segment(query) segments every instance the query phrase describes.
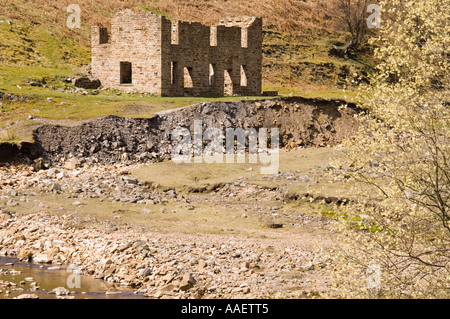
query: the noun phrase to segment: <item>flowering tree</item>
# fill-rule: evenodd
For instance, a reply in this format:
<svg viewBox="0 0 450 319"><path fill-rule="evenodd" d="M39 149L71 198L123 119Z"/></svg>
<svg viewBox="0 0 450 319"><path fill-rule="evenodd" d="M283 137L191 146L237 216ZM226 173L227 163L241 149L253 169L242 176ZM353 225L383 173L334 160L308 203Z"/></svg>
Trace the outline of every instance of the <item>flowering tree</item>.
<svg viewBox="0 0 450 319"><path fill-rule="evenodd" d="M347 170L346 174L359 183L359 202L353 202L340 209L345 223L341 230L343 242L340 257L335 259L336 291L342 297L386 297L417 298L450 297L450 71L449 67L450 61L450 2L437 0L393 0L380 4L383 12L380 33L371 42L377 45L376 56L380 62L369 86L362 87L362 107L368 111L360 116L362 125L358 135L346 144L346 157L335 165ZM370 285L368 281L373 275L371 265L379 265L379 285Z"/></svg>

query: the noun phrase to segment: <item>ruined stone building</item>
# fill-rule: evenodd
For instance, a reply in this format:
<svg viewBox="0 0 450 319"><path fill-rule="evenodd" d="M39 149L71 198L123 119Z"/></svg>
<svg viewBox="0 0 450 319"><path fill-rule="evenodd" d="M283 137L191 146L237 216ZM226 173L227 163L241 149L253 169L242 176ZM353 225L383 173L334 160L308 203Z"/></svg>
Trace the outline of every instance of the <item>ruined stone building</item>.
<svg viewBox="0 0 450 319"><path fill-rule="evenodd" d="M160 96L242 95L261 95L262 83L262 19L254 17L226 18L212 26L206 26L201 24L169 20L163 16L145 12L140 14L128 9L118 13L112 21L110 30L97 26L92 27L92 75L100 80L104 88L118 89L125 92L149 93Z"/></svg>

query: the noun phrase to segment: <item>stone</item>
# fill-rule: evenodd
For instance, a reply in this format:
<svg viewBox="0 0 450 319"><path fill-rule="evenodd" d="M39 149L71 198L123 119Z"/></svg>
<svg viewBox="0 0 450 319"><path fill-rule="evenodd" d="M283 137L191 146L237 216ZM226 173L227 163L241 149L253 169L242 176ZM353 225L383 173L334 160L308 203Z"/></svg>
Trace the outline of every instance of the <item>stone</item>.
<svg viewBox="0 0 450 319"><path fill-rule="evenodd" d="M162 279L167 285L169 283L172 282L175 277L175 275L171 273L169 273L165 275Z"/></svg>
<svg viewBox="0 0 450 319"><path fill-rule="evenodd" d="M299 180L302 182L308 182L310 181L310 177L307 175L303 175L299 177Z"/></svg>
<svg viewBox="0 0 450 319"><path fill-rule="evenodd" d="M197 282L195 278L190 273L186 273L183 277L181 282L180 285L180 290L184 291L188 291L190 289L194 287Z"/></svg>
<svg viewBox="0 0 450 319"><path fill-rule="evenodd" d="M35 294L22 294L18 296L13 299L39 299L39 296Z"/></svg>
<svg viewBox="0 0 450 319"><path fill-rule="evenodd" d="M56 177L56 175L58 172L56 168L49 168L51 169L47 170L47 177L52 177L50 178Z"/></svg>
<svg viewBox="0 0 450 319"><path fill-rule="evenodd" d="M66 296L57 296L57 299L75 299L75 296L68 296L64 295Z"/></svg>
<svg viewBox="0 0 450 319"><path fill-rule="evenodd" d="M76 158L71 158L65 162L64 168L68 170L74 170L79 167L80 163L80 161Z"/></svg>
<svg viewBox="0 0 450 319"><path fill-rule="evenodd" d="M126 176L124 177L123 178L123 179L126 183L134 185L137 185L138 183L138 179L136 178L134 178Z"/></svg>
<svg viewBox="0 0 450 319"><path fill-rule="evenodd" d="M59 266L51 266L53 267L48 267L47 270L59 270L63 269Z"/></svg>
<svg viewBox="0 0 450 319"><path fill-rule="evenodd" d="M98 262L97 267L101 269L105 269L109 267L110 267L110 265L114 262L109 258L104 258Z"/></svg>
<svg viewBox="0 0 450 319"><path fill-rule="evenodd" d="M56 296L65 296L70 294L70 291L68 290L64 287L58 287L49 292L49 294L56 294Z"/></svg>
<svg viewBox="0 0 450 319"><path fill-rule="evenodd" d="M52 259L47 256L48 255L43 253L39 253L35 255L34 254L33 260L34 262L39 263L47 264L52 263Z"/></svg>
<svg viewBox="0 0 450 319"><path fill-rule="evenodd" d="M104 273L104 276L105 278L110 276L116 271L116 267L113 265L107 269Z"/></svg>
<svg viewBox="0 0 450 319"><path fill-rule="evenodd" d="M138 276L143 277L147 277L151 275L152 273L151 269L149 268L145 268L140 270L139 269Z"/></svg>
<svg viewBox="0 0 450 319"><path fill-rule="evenodd" d="M248 262L243 262L241 265L241 269L249 269L250 267L250 263Z"/></svg>
<svg viewBox="0 0 450 319"><path fill-rule="evenodd" d="M44 248L44 244L40 241L35 242L32 246L35 249L40 250Z"/></svg>
<svg viewBox="0 0 450 319"><path fill-rule="evenodd" d="M38 283L33 281L33 282L30 283L30 287L35 289L36 290L40 289L39 288L39 284Z"/></svg>
<svg viewBox="0 0 450 319"><path fill-rule="evenodd" d="M54 192L58 192L62 191L62 186L58 183L53 183L50 189L50 190Z"/></svg>
<svg viewBox="0 0 450 319"><path fill-rule="evenodd" d="M9 196L13 197L17 196L17 191L14 190L14 189L10 189L6 191L6 195Z"/></svg>
<svg viewBox="0 0 450 319"><path fill-rule="evenodd" d="M122 292L119 291L113 288L111 288L104 294L109 295L118 295L122 293Z"/></svg>
<svg viewBox="0 0 450 319"><path fill-rule="evenodd" d="M94 153L98 152L99 148L97 145L95 145L91 147L89 151L90 154L94 154Z"/></svg>
<svg viewBox="0 0 450 319"><path fill-rule="evenodd" d="M33 255L32 252L27 249L23 249L19 252L18 257L20 259L27 259L32 258Z"/></svg>
<svg viewBox="0 0 450 319"><path fill-rule="evenodd" d="M315 267L313 263L309 263L309 264L302 266L300 266L300 270L303 271L310 271L315 269Z"/></svg>
<svg viewBox="0 0 450 319"><path fill-rule="evenodd" d="M139 250L140 248L140 250L144 249L147 245L147 242L143 240L139 240L135 242L134 241L133 246Z"/></svg>
<svg viewBox="0 0 450 319"><path fill-rule="evenodd" d="M85 89L98 89L101 85L101 81L98 79L96 79L88 77L82 77L72 80L72 84L73 83L75 87Z"/></svg>
<svg viewBox="0 0 450 319"><path fill-rule="evenodd" d="M167 284L169 285L166 285L160 289L158 291L156 295L159 296L168 295L172 295L175 289L176 289L175 285L171 284Z"/></svg>
<svg viewBox="0 0 450 319"><path fill-rule="evenodd" d="M20 203L13 200L8 200L6 204L6 206L10 206L12 207L19 206L20 204Z"/></svg>

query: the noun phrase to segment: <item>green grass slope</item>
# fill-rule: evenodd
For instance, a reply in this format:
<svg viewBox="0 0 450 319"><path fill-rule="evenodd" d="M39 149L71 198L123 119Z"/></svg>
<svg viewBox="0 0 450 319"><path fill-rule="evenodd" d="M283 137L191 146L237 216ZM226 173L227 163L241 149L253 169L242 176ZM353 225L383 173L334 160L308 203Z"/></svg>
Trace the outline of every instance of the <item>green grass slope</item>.
<svg viewBox="0 0 450 319"><path fill-rule="evenodd" d="M336 19L323 1L310 1L288 0L273 1L251 0L245 3L241 1L170 0L126 1L112 0L93 3L87 0L77 1L82 10L82 29L69 30L66 25L68 14L65 8L74 1L62 0L57 2L42 0L4 0L0 8L0 91L28 98L28 102L9 100L5 94L0 102L0 140L18 142L31 139L31 129L39 123L27 121L29 117L77 121L107 115L135 117L146 117L165 109L180 107L213 99L209 97L199 98L166 98L137 94L121 94L115 91L89 91L87 95L68 91L74 87L64 79L87 72L90 61L90 26L94 24L106 25L116 12L127 7L164 14L175 19L212 23L226 15L253 15L262 16L264 20L263 77L263 90L278 90L280 95L297 95L308 97L336 98L352 100L356 97L351 90L343 93L342 89L346 78L358 73L371 72L370 54L364 52L353 60L346 60L331 56L327 53L334 45L345 43L347 34L335 26ZM219 100L242 100L244 97L228 97ZM37 82L45 85L33 86Z"/></svg>

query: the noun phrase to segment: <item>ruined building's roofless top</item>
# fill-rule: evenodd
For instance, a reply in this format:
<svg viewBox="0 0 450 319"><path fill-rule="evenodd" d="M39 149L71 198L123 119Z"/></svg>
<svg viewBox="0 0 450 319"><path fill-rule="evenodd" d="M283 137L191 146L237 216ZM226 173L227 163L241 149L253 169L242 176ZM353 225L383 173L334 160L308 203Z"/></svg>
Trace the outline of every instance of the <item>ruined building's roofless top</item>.
<svg viewBox="0 0 450 319"><path fill-rule="evenodd" d="M223 18L217 23L211 26L223 25L221 26L232 27L247 28L251 26L255 21L258 17L244 16L235 17L231 16L228 16ZM125 9L117 13L116 12L116 17L123 16L134 17L138 17L142 18L154 16L162 16L151 12L146 12L142 11L140 12L136 12L131 9ZM194 22L177 20L173 22L184 23L189 23L187 24L197 23L202 24L198 22Z"/></svg>
<svg viewBox="0 0 450 319"><path fill-rule="evenodd" d="M118 13L112 21L110 30L96 26L92 28L92 73L101 80L103 86L129 92L139 92L167 96L230 95L261 95L262 44L262 19L255 17L226 17L213 26L206 26L197 22L171 21L162 16L146 12L137 13L128 9Z"/></svg>

